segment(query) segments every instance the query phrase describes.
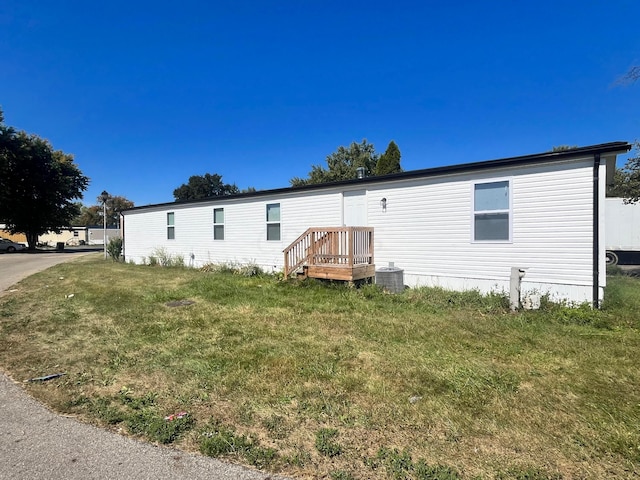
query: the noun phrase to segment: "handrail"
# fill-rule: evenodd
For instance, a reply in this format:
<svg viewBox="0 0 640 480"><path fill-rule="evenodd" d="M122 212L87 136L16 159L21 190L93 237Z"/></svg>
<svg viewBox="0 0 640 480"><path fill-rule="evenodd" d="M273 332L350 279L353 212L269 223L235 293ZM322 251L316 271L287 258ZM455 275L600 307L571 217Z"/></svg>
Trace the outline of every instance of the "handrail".
<svg viewBox="0 0 640 480"><path fill-rule="evenodd" d="M313 227L308 229L284 250L284 274L286 278L301 267L306 266L319 265L328 266L328 265L353 267L354 265L373 264L373 228L369 227Z"/></svg>

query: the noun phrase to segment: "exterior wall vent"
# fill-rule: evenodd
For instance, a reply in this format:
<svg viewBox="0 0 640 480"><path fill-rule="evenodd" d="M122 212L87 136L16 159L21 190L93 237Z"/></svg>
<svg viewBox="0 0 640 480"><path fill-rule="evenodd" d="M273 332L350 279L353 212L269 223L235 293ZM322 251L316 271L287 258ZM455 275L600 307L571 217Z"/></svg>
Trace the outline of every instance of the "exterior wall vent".
<svg viewBox="0 0 640 480"><path fill-rule="evenodd" d="M393 293L401 293L404 289L404 280L403 269L391 266L389 267L383 267L376 270L375 283L380 286L386 291Z"/></svg>

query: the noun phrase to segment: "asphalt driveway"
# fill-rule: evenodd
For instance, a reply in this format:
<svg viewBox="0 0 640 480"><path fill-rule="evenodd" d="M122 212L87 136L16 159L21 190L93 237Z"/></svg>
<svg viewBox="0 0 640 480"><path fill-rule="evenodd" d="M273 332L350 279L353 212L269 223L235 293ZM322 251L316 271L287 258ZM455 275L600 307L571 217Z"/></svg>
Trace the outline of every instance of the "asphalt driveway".
<svg viewBox="0 0 640 480"><path fill-rule="evenodd" d="M262 480L278 478L210 458L193 455L169 448L156 446L106 431L51 412L25 393L18 384L0 372L0 480L30 480L37 479L58 480L155 479L164 480L177 479ZM0 254L0 295L11 295L10 286L19 289L15 284L29 275L90 252L66 251L62 252Z"/></svg>
<svg viewBox="0 0 640 480"><path fill-rule="evenodd" d="M95 252L95 250L69 250L61 252L51 251L40 251L33 253L27 252L5 253L0 254L0 295L8 293L5 291L26 277L60 263L71 260L79 256Z"/></svg>

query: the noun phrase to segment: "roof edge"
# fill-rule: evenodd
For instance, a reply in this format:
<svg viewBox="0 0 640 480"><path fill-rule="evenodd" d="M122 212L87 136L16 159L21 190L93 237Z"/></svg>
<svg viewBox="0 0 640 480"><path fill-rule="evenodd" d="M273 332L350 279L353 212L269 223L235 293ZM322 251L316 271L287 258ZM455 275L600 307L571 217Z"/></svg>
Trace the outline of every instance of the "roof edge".
<svg viewBox="0 0 640 480"><path fill-rule="evenodd" d="M167 202L140 206L122 211L122 214L133 211L174 205L179 206L231 199L241 199L264 196L282 193L310 191L323 189L338 186L360 184L371 184L394 180L399 180L472 171L488 168L498 168L508 166L561 161L574 157L584 156L590 154L625 153L631 149L632 145L624 141L616 141L571 149L490 160L481 161L415 170L380 176L367 177L362 179L353 179L324 183L264 190L230 195L209 197L201 199Z"/></svg>

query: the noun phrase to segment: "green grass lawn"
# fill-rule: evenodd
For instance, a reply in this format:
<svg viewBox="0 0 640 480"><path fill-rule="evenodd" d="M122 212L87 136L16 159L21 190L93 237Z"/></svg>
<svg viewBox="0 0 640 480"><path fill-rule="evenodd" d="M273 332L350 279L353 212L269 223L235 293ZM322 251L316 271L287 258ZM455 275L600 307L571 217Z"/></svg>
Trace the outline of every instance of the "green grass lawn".
<svg viewBox="0 0 640 480"><path fill-rule="evenodd" d="M461 479L507 479L636 478L640 473L640 279L621 276L610 277L603 311L563 308L544 302L542 311L512 314L504 297L426 289L409 290L399 295L386 295L370 285L359 289L314 282L280 282L275 277L120 264L91 256L47 270L20 283L18 292L0 298L0 367L18 381L64 371L67 375L47 382L25 384L30 393L56 410L154 441L301 478L361 479L370 478ZM169 308L168 301L190 300L195 303Z"/></svg>

